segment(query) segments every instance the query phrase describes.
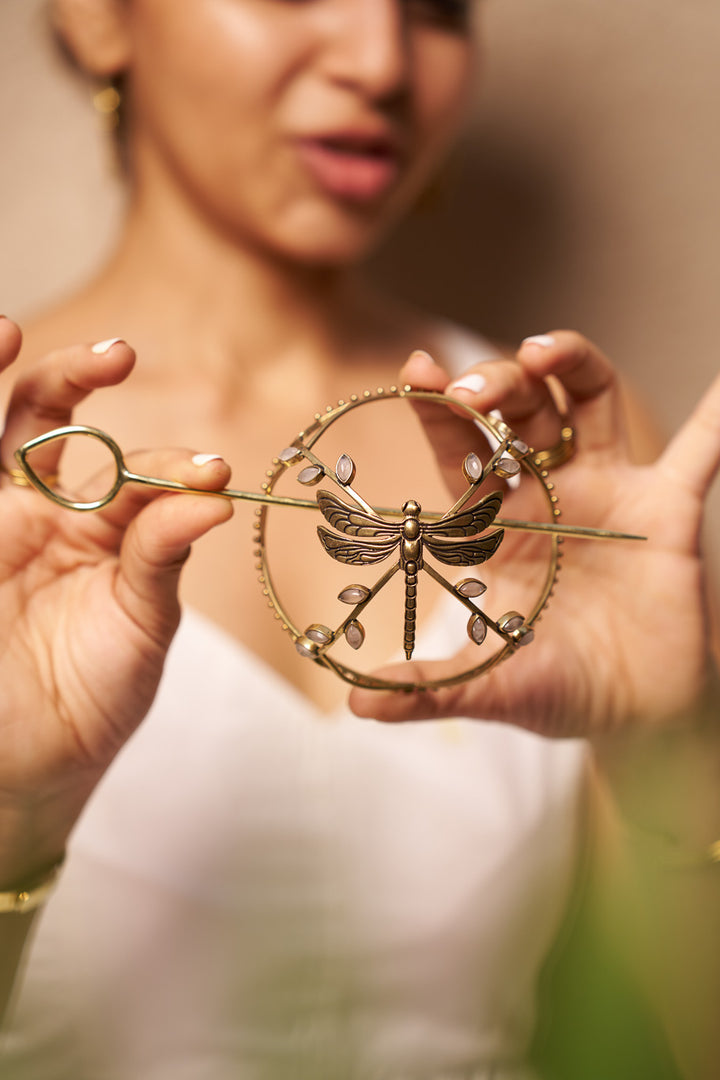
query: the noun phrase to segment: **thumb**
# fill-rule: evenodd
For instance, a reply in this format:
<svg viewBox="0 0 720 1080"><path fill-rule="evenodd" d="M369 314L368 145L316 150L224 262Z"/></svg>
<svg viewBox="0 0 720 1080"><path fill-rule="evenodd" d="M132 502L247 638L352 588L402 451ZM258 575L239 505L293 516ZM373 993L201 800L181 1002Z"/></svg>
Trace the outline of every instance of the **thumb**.
<svg viewBox="0 0 720 1080"><path fill-rule="evenodd" d="M170 640L179 620L178 586L181 572L194 542L215 527L232 518L233 504L227 499L184 494L167 494L153 500L138 513L128 528L121 545L119 568L116 583L116 597L126 613L154 639L166 643Z"/></svg>
<svg viewBox="0 0 720 1080"><path fill-rule="evenodd" d="M701 499L705 497L720 465L720 376L717 376L703 396L688 419L670 442L659 460L658 465L664 474Z"/></svg>
<svg viewBox="0 0 720 1080"><path fill-rule="evenodd" d="M400 689L381 691L354 687L349 698L349 706L357 716L392 723L459 717L503 722L552 737L565 737L575 733L576 712L567 700L567 689L552 664L552 649L537 640L528 649L509 656L485 673L448 686L432 686L406 691ZM471 667L470 662L458 667L462 653L450 661L415 662L384 667L373 675L399 682L436 683Z"/></svg>
<svg viewBox="0 0 720 1080"><path fill-rule="evenodd" d="M350 709L359 717L373 718L383 722L398 722L446 718L454 716L476 717L489 716L488 709L493 697L490 675L479 681L475 679L444 686L419 685L414 689L405 689L409 683L431 684L455 677L471 664L459 666L458 662L463 656L462 652L451 661L418 661L388 665L374 672L373 677L397 683L399 688L382 690L354 687L349 698Z"/></svg>
<svg viewBox="0 0 720 1080"><path fill-rule="evenodd" d="M449 491L457 495L464 489L461 470L462 463L470 450L486 450L487 446L467 413L448 402L442 403L413 400L412 404L427 439L434 452L443 479ZM422 349L412 353L400 372L400 381L414 390L431 391L442 395L450 383L449 375Z"/></svg>

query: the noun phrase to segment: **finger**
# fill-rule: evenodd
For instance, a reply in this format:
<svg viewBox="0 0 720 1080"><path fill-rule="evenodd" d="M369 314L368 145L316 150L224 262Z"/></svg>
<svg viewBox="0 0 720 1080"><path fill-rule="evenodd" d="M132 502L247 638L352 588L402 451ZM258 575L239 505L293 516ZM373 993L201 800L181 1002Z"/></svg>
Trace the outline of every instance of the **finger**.
<svg viewBox="0 0 720 1080"><path fill-rule="evenodd" d="M457 493L464 487L461 470L462 463L469 451L477 449L482 445L477 430L473 428L467 416L432 402L413 401L412 404L435 456L444 481L450 491ZM418 350L412 353L400 373L401 385L409 385L414 389L443 393L450 382L448 373L425 351Z"/></svg>
<svg viewBox="0 0 720 1080"><path fill-rule="evenodd" d="M375 690L353 687L348 700L350 709L357 717L374 719L388 723L447 718L461 715L459 699L459 686L453 686L438 690L420 689L410 691L394 690ZM396 665L385 667L373 673L376 677L399 682L411 680L418 682L432 678L437 674L437 666L429 663L416 662L411 665Z"/></svg>
<svg viewBox="0 0 720 1080"><path fill-rule="evenodd" d="M541 448L557 441L561 425L556 404L544 380L530 376L516 361L505 358L480 362L454 381L448 381L446 373L425 353L413 353L400 375L415 388L441 390L480 413L489 414L499 410L504 420L529 444ZM469 450L477 450L487 453L487 446L467 413L458 410L415 402L416 408L447 485L454 493L463 490L460 467Z"/></svg>
<svg viewBox="0 0 720 1080"><path fill-rule="evenodd" d="M230 519L234 510L230 500L207 498L195 495L169 495L153 500L135 517L124 536L120 552L120 565L115 588L116 597L130 618L156 640L164 643L175 628L179 612L177 594L180 575L193 543L213 528Z"/></svg>
<svg viewBox="0 0 720 1080"><path fill-rule="evenodd" d="M720 376L718 376L703 396L691 415L670 442L658 461L658 466L671 482L678 483L695 495L701 498L705 496L720 467Z"/></svg>
<svg viewBox="0 0 720 1080"><path fill-rule="evenodd" d="M418 389L439 392L443 392L450 381L450 377L444 368L436 362L432 356L425 350L414 350L401 369L399 377L400 383Z"/></svg>
<svg viewBox="0 0 720 1080"><path fill-rule="evenodd" d="M496 713L499 704L492 713L486 710L498 697L492 686L498 675L497 669L488 673L480 680L476 679L438 688L420 688L409 691L354 688L349 697L350 708L356 715L391 723L457 717L504 719ZM401 684L411 681L417 683L428 683L457 675L459 671L468 669L477 662L470 649L464 649L450 661L415 661L409 663L386 665L372 675ZM467 694L470 687L472 695ZM482 697L477 694L481 689Z"/></svg>
<svg viewBox="0 0 720 1080"><path fill-rule="evenodd" d="M85 345L72 347L53 352L26 371L20 378L13 391L8 410L0 457L4 468L12 468L14 450L27 441L54 428L71 422L73 408L93 390L121 382L131 372L135 359L134 351L121 339L112 339L93 346ZM38 450L32 459L37 472L53 473L57 471L62 450L62 443L53 443Z"/></svg>
<svg viewBox="0 0 720 1080"><path fill-rule="evenodd" d="M220 455L176 449L137 451L126 458L126 465L136 474L179 483L211 493L221 491L230 482L231 468ZM90 532L96 540L111 546L119 545L121 536L144 507L162 496L188 498L194 497L180 493L169 493L157 487L130 482L124 485L114 499L91 519ZM108 477L99 478L97 494L100 498L108 486ZM205 501L230 501L226 499L209 499Z"/></svg>
<svg viewBox="0 0 720 1080"><path fill-rule="evenodd" d="M574 711L564 704L562 692L558 692L557 672L552 666L552 652L538 641L531 646L535 654L532 660L524 653L511 657L481 677L438 689L419 689L409 692L372 690L354 687L349 698L350 709L358 716L390 723L458 717L490 720L507 723L551 737L565 737L575 732ZM418 682L442 679L457 672L456 664L442 661L428 661L383 668L374 674L396 681L411 680Z"/></svg>
<svg viewBox="0 0 720 1080"><path fill-rule="evenodd" d="M467 483L463 476L462 465L469 452L475 451L483 458L489 458L488 446L490 441L494 451L498 443L486 438L472 418L465 410L453 404L449 396L458 382L451 383L447 373L424 351L415 351L410 357L400 374L404 384L416 389L444 392L446 403L413 401L413 407L421 422L426 436L433 451L445 484L451 493L458 495L466 490ZM498 387L493 398L491 390L488 397L471 389L467 404L480 412L488 412L493 408L492 401L502 397L502 373L496 379ZM470 388L485 382L484 369L509 366L509 361L485 361L464 374L466 380L478 380L478 384L469 381ZM492 478L484 490L489 491L494 485ZM458 393L458 401L464 395Z"/></svg>
<svg viewBox="0 0 720 1080"><path fill-rule="evenodd" d="M531 446L541 449L558 441L561 425L557 405L544 379L533 376L514 359L503 358L496 361L490 361L474 368L449 384L446 391L450 395L464 401L477 411L485 414L498 410L506 423Z"/></svg>
<svg viewBox="0 0 720 1080"><path fill-rule="evenodd" d="M5 316L0 315L0 371L5 370L17 357L19 353L22 341L22 334L18 326Z"/></svg>
<svg viewBox="0 0 720 1080"><path fill-rule="evenodd" d="M525 338L517 354L518 362L534 377L555 377L568 397L570 409L578 428L577 440L579 450L616 450L625 444L617 380L613 366L605 355L585 337L575 331L559 330L551 333Z"/></svg>

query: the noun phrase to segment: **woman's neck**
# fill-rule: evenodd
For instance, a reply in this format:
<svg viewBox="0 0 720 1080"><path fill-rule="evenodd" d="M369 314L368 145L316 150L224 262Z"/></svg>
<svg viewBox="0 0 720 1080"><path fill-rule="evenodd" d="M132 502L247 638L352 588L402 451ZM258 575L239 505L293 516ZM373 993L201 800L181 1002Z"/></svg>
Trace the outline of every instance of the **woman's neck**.
<svg viewBox="0 0 720 1080"><path fill-rule="evenodd" d="M366 381L391 379L411 348L426 342L416 330L420 319L370 289L354 266L310 266L284 259L239 238L230 236L197 212L176 190L150 185L135 189L115 253L88 287L32 328L28 343L33 353L43 353L60 343L123 336L137 349L139 360L132 383L184 386L186 391L211 385L217 398L225 403L256 398L262 405L267 395L300 384L314 401Z"/></svg>
<svg viewBox="0 0 720 1080"><path fill-rule="evenodd" d="M316 350L335 347L364 298L357 277L345 268L309 267L285 260L216 232L200 219L175 221L171 213L146 212L142 205L131 206L119 246L95 285L100 294L126 301L128 318L144 325L163 324L165 344L196 363L198 345L208 346L213 337L239 355L253 356L253 364L285 352L300 339L314 344Z"/></svg>

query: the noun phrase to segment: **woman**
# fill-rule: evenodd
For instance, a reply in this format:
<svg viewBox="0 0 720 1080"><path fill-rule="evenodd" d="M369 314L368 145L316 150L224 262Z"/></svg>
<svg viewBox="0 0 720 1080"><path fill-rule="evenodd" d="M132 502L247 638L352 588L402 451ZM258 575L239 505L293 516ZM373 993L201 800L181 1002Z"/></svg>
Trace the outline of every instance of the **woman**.
<svg viewBox="0 0 720 1080"><path fill-rule="evenodd" d="M451 0L188 0L57 0L53 9L64 44L89 75L121 81L130 201L125 228L113 259L86 289L30 328L20 360L18 328L0 320L1 363L17 369L0 454L8 471L18 444L77 415L111 432L123 446L195 446L208 451L150 450L132 457L135 469L213 490L227 485L233 461L241 478L257 476L317 406L369 385L402 381L455 393L483 412L498 407L526 441L541 448L557 443L560 422L543 378L552 373L564 384L579 425L578 453L558 476L568 519L653 535L641 552L607 547L575 552L537 644L485 679L451 691L404 696L353 691L354 711L387 720L456 716L499 718L497 724L366 725L341 712L342 686L283 648L256 582L235 567L253 556L247 525L234 531L225 500L150 496L128 490L101 515L76 518L3 478L1 883L7 895L45 885L71 838L67 863L27 951L28 967L9 1017L5 1058L10 1075L77 1076L526 1076L538 972L561 923L574 873L587 788L585 745L528 735L588 735L616 804L656 845L676 838L680 856L706 853L720 822L709 795L717 738L695 723L709 668L696 539L702 500L720 454L716 389L659 464L642 470L626 463L615 376L605 358L580 336L563 331L527 341L511 360L375 293L355 267L422 190L461 118L475 62L469 5ZM445 506L471 435L450 413L428 424L441 469L433 481L412 454L404 480ZM8 993L33 916L3 915ZM682 900L709 934L704 876L681 879ZM288 606L311 609L318 582L299 571L288 584ZM361 449L368 486L382 481L388 458L367 435ZM703 1011L692 1010L699 1027L672 1032L679 1055L704 1045ZM670 593L684 599L662 636L652 633L658 603ZM656 983L676 989L700 971L696 954ZM662 785L640 793L628 781L640 757ZM628 584L643 575L645 609L625 616ZM147 722L179 615L177 592L181 568L185 617ZM675 907L659 905L654 934L675 932ZM305 567L313 537L292 536L296 567ZM681 796L690 775L701 812L689 814ZM385 658L397 648L389 625L374 641ZM409 417L392 432L398 448L413 436ZM49 448L35 466L51 474L60 463ZM473 367L460 375L457 359L461 344ZM189 544L204 539L185 568Z"/></svg>

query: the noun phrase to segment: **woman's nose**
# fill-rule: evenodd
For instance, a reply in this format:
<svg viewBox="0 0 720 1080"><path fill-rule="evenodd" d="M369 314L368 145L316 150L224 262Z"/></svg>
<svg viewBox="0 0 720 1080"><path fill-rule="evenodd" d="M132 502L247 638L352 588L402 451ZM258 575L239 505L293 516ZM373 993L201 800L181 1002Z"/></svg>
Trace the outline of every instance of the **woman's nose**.
<svg viewBox="0 0 720 1080"><path fill-rule="evenodd" d="M326 73L336 82L352 88L372 101L387 100L400 95L407 87L410 68L410 45L407 22L403 10L403 0L335 0L327 14L325 49Z"/></svg>

